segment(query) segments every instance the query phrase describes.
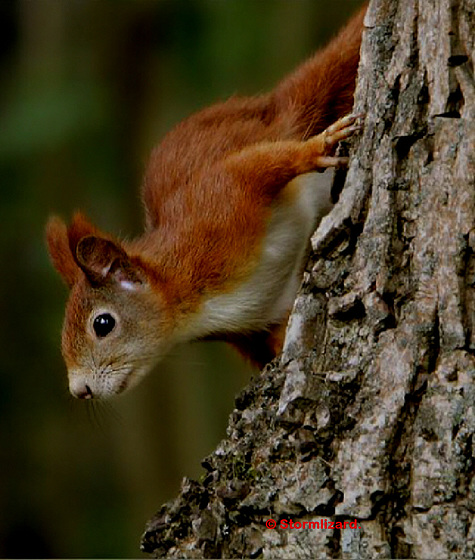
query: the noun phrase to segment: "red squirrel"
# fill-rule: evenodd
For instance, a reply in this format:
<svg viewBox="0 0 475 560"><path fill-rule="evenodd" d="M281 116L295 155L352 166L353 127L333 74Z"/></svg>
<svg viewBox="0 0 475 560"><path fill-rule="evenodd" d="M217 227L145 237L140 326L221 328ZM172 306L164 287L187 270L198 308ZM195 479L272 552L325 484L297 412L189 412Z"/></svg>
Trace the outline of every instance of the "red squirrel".
<svg viewBox="0 0 475 560"><path fill-rule="evenodd" d="M286 323L299 286L308 241L322 215L331 208L327 190L323 194L315 183L315 172L347 163L345 159L334 155L337 142L350 136L358 127L357 117L348 115L352 108L364 15L364 7L324 49L320 50L269 93L253 97L233 97L194 114L173 128L151 153L144 180L142 193L146 214L144 234L133 241L119 241L91 224L80 212L75 214L69 227L59 218L51 216L46 227L47 243L52 262L71 290L62 331L62 351L68 371L71 395L82 399L111 397L135 385L175 343L196 339L211 339L228 341L259 367L273 359L282 347Z"/></svg>

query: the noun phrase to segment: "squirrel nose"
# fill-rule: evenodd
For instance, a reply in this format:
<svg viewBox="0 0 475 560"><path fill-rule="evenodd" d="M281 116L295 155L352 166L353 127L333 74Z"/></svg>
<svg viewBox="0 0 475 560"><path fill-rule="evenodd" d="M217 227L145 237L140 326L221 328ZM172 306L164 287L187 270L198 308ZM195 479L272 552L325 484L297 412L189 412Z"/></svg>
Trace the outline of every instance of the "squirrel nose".
<svg viewBox="0 0 475 560"><path fill-rule="evenodd" d="M71 394L76 398L81 399L92 399L94 396L92 391L88 384L82 384L78 386L71 386L70 389Z"/></svg>

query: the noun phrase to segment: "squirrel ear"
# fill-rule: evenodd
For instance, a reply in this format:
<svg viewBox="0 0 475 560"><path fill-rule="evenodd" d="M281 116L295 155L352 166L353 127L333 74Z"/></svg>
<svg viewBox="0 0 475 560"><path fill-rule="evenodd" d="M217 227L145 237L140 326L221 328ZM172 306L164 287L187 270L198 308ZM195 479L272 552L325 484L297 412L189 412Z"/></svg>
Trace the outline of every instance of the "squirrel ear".
<svg viewBox="0 0 475 560"><path fill-rule="evenodd" d="M68 228L68 236L71 253L74 257L76 254L76 248L80 240L84 237L92 235L101 236L99 229L89 222L87 218L80 212L76 211L73 216L70 226Z"/></svg>
<svg viewBox="0 0 475 560"><path fill-rule="evenodd" d="M53 216L49 218L46 227L46 238L48 250L53 264L56 269L70 288L77 280L79 273L79 269L70 248L67 226L59 217Z"/></svg>
<svg viewBox="0 0 475 560"><path fill-rule="evenodd" d="M133 265L125 251L117 244L110 240L100 237L89 235L79 240L76 247L76 259L79 266L83 271L90 282L94 286L99 286L110 280L112 280L120 283L122 287L132 290L137 288L144 283L144 279L137 267Z"/></svg>

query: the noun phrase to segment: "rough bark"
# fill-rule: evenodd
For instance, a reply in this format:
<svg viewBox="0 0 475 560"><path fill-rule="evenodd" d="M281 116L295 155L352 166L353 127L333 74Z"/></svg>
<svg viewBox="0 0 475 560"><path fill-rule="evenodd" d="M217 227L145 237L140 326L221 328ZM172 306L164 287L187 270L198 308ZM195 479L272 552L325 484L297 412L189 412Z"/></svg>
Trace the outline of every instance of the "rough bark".
<svg viewBox="0 0 475 560"><path fill-rule="evenodd" d="M149 522L141 548L157 556L197 557L332 558L450 558L475 556L475 490L474 471L475 391L475 84L473 80L475 0L373 0L367 13L355 110L365 114L364 129L354 144L345 186L334 210L325 218L312 240L313 251L290 322L282 357L269 366L238 396L226 439L203 463L206 473L201 482L184 481L181 493ZM264 523L268 519L357 521L358 529L267 529Z"/></svg>

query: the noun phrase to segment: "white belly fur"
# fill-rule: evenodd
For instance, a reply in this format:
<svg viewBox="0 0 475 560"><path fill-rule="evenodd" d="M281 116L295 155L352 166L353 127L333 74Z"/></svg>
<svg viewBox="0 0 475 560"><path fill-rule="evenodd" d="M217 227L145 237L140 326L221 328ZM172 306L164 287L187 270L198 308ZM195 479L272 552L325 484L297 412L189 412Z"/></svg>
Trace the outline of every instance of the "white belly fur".
<svg viewBox="0 0 475 560"><path fill-rule="evenodd" d="M276 202L263 244L262 255L259 264L250 277L234 292L213 297L205 302L187 334L190 338L218 332L237 332L261 330L282 320L291 308L301 281L301 271L309 239L321 219L331 208L330 196L331 180L331 172L300 175L284 188L292 190L289 197L284 191L282 197Z"/></svg>

